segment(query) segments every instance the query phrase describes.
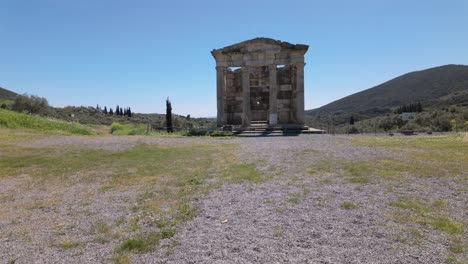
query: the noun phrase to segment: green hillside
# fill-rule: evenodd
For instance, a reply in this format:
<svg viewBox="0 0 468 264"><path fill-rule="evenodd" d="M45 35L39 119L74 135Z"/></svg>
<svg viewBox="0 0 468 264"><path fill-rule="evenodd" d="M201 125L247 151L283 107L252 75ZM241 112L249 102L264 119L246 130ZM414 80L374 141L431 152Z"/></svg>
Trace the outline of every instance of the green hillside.
<svg viewBox="0 0 468 264"><path fill-rule="evenodd" d="M373 117L392 112L396 108L404 104L420 102L426 108L436 107L440 108L452 105L468 106L468 66L462 65L446 65L406 74L374 87L351 95L338 100L316 109L306 111L306 115L310 118L333 115L340 119L345 120L351 115L363 119Z"/></svg>
<svg viewBox="0 0 468 264"><path fill-rule="evenodd" d="M0 100L14 100L14 99L17 95L17 94L13 92L8 90L1 87L0 88Z"/></svg>
<svg viewBox="0 0 468 264"><path fill-rule="evenodd" d="M12 111L8 110L0 109L0 128L19 129L23 130L24 129L32 130L50 133L59 134L73 134L88 135L95 134L92 130L85 126L77 123L72 123L28 114L19 113Z"/></svg>

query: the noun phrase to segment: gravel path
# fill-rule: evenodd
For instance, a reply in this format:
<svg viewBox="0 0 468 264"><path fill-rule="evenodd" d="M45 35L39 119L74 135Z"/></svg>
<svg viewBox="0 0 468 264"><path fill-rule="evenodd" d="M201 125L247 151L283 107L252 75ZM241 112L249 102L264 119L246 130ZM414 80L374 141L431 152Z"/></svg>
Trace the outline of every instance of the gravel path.
<svg viewBox="0 0 468 264"><path fill-rule="evenodd" d="M388 191L386 186L378 183L359 185L342 182L324 185L311 178L304 169L316 160L325 157L337 157L349 159L363 159L395 155L383 149L352 146L348 137L321 135L304 135L297 137L271 138L247 138L234 140L243 147L241 155L246 162L261 160L260 169L264 171L272 170L279 173L274 180L255 185L247 184L226 184L220 189L212 191L209 195L198 203L201 212L195 219L181 226L175 238L181 243L172 255L166 257L158 253L135 256L136 263L352 263L444 263L447 258L447 250L448 238L441 236L439 231L430 228L422 230L425 237L415 244L404 241L396 241L396 236L406 236L401 230L395 230L386 216L393 209L388 206L389 202L405 195L419 195L433 199L445 199L452 207L455 217L466 222L468 218L468 196L456 190L458 186L449 180L416 178L412 183L394 186L393 191ZM340 207L341 202L351 201L360 207L354 210L346 210Z"/></svg>
<svg viewBox="0 0 468 264"><path fill-rule="evenodd" d="M418 225L414 226L424 237L416 240L387 217L395 210L388 203L407 195L425 197L431 200L442 199L446 201L453 218L468 223L468 197L451 178L412 178L410 182L388 184L382 181L360 184L347 183L342 177L333 177L331 182L325 183L306 172L318 160L338 158L353 160L391 157L395 154L385 149L353 146L347 136L301 135L296 137L277 137L237 138L220 142L240 145L239 157L246 162L255 162L260 172L266 175L274 175L273 179L257 184L225 184L194 203L199 210L196 218L178 226L176 235L171 239L164 239L159 248L149 253L129 255L131 263L445 263L449 253L450 238L434 228ZM78 185L59 196L69 203L50 211L46 208L33 209L27 219L50 225L62 225L74 235L88 233L96 219L109 220L129 216L127 211L135 192L130 188L124 193L107 192L103 193L89 191L90 184ZM93 263L108 262L116 243L110 242L106 244L88 243L89 237L83 236L82 241L87 247L65 250L40 244L56 235L52 231L28 230L36 237L22 238L21 231L4 211L0 216L0 263L5 263L14 256L24 256L15 263ZM76 146L118 151L142 144L220 144L219 139L193 138L109 137L50 137L29 142L27 147ZM32 184L32 179L25 176L14 179L0 180L1 202L6 203L14 210L14 204L46 198L54 191L53 186L44 186L42 191L32 196L20 195L11 200L16 185L27 186ZM357 209L347 210L340 207L344 201L358 205ZM84 210L86 214L75 214Z"/></svg>

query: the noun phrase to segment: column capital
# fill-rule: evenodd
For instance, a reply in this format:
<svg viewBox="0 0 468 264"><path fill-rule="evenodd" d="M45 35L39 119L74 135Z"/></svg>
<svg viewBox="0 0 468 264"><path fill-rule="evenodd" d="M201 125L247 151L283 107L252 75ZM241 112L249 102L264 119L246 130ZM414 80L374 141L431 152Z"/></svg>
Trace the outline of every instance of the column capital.
<svg viewBox="0 0 468 264"><path fill-rule="evenodd" d="M216 66L215 69L216 67L216 71L224 71L228 68L227 67L223 66Z"/></svg>

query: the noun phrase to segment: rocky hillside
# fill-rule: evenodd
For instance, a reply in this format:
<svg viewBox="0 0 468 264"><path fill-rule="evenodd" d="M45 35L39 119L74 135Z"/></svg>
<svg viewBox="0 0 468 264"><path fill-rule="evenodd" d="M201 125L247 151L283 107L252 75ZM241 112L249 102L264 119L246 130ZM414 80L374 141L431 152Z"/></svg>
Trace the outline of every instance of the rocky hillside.
<svg viewBox="0 0 468 264"><path fill-rule="evenodd" d="M420 102L425 108L442 107L447 107L451 105L459 105L464 107L468 107L468 66L462 65L446 65L406 74L369 89L353 94L338 100L316 109L306 111L306 115L310 119L333 115L339 120L347 120L350 115L363 119L377 116L391 112L402 105Z"/></svg>

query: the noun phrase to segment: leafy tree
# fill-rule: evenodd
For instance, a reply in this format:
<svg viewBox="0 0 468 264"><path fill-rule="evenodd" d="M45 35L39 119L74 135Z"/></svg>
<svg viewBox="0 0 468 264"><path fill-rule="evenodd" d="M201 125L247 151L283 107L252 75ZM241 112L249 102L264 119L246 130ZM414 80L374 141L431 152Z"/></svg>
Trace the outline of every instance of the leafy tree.
<svg viewBox="0 0 468 264"><path fill-rule="evenodd" d="M167 131L168 133L172 133L173 132L172 119L172 108L171 103L168 97L166 101L166 121Z"/></svg>
<svg viewBox="0 0 468 264"><path fill-rule="evenodd" d="M7 107L7 106L4 102L0 107L2 109L6 109Z"/></svg>
<svg viewBox="0 0 468 264"><path fill-rule="evenodd" d="M44 114L49 111L49 107L47 99L38 96L25 94L23 95L19 95L16 97L12 106L12 109L19 112L26 112L32 114Z"/></svg>
<svg viewBox="0 0 468 264"><path fill-rule="evenodd" d="M352 126L354 127L349 128L348 133L349 134L355 134L359 133L359 131L356 127Z"/></svg>

